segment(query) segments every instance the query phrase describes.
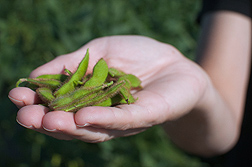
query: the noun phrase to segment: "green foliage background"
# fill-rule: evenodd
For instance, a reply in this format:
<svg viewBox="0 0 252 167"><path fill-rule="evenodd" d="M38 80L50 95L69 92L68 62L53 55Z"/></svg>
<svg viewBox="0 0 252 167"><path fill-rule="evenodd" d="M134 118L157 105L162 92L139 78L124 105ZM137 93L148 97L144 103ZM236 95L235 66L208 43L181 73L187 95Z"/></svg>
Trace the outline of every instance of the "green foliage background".
<svg viewBox="0 0 252 167"><path fill-rule="evenodd" d="M96 144L91 144L78 141L61 141L45 135L24 128L17 124L15 120L17 109L10 101L7 96L9 91L14 87L17 80L22 77L27 77L33 69L51 60L57 56L74 51L92 39L99 37L111 35L132 34L148 36L163 42L172 44L188 57L193 59L199 28L195 21L200 7L201 1L197 0L160 0L156 1L150 0L74 0L11 0L0 0L0 106L1 110L0 115L0 166L9 167L26 167L30 166L45 167L57 167L61 166L70 167L162 167L206 167L207 165L200 162L198 158L186 154L173 145L160 127L154 127L138 135L124 138L115 139L107 142Z"/></svg>

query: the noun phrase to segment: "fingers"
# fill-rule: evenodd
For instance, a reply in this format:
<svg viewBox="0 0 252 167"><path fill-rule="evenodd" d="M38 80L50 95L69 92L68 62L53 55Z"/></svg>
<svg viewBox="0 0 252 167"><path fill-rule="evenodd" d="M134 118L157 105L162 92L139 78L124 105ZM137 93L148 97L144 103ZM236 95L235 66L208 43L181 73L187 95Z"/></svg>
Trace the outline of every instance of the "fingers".
<svg viewBox="0 0 252 167"><path fill-rule="evenodd" d="M43 125L44 129L51 132L51 133L58 134L63 134L68 136L74 138L87 142L91 142L93 143L100 142L108 140L112 138L108 133L108 131L104 129L98 129L90 127L84 128L80 128L76 126L74 118L74 113L61 111L54 111L49 113L48 113L44 116L43 121Z"/></svg>
<svg viewBox="0 0 252 167"><path fill-rule="evenodd" d="M35 92L30 89L26 87L19 87L15 88L10 91L8 96L11 101L19 108L24 106L29 105L41 103L41 101L40 99L36 93L37 92Z"/></svg>
<svg viewBox="0 0 252 167"><path fill-rule="evenodd" d="M115 136L115 132L111 133L104 129L99 129L91 127L84 128L80 128L76 126L74 118L74 113L59 111L48 112L48 108L40 105L30 105L21 108L18 112L16 119L19 124L26 128L40 132L58 139L64 140L68 140L77 139L82 140L86 142L90 142L94 143L101 142L111 139Z"/></svg>
<svg viewBox="0 0 252 167"><path fill-rule="evenodd" d="M63 133L54 133L50 130L45 128L43 124L43 119L46 114L48 114L49 109L45 107L40 105L31 105L23 107L18 111L17 115L16 120L18 123L26 128L34 130L40 132L58 139L65 140L70 140L74 138L70 136Z"/></svg>
<svg viewBox="0 0 252 167"><path fill-rule="evenodd" d="M142 128L136 129L129 129L124 131L118 130L111 130L103 128L92 127L90 126L86 127L82 127L76 126L75 118L76 118L75 114L70 112L58 111L54 111L48 113L44 115L42 123L42 126L45 131L50 132L50 135L54 137L60 136L69 137L69 139L73 138L87 142L94 143L103 142L111 139L117 137L132 135L140 132L146 129Z"/></svg>

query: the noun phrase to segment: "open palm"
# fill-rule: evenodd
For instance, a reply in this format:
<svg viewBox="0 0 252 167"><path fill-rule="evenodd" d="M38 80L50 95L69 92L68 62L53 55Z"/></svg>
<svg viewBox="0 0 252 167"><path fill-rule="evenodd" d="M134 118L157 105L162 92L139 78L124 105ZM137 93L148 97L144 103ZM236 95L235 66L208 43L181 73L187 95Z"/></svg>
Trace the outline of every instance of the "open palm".
<svg viewBox="0 0 252 167"><path fill-rule="evenodd" d="M194 63L186 58L177 50L171 46L146 37L136 36L114 36L95 39L75 52L65 55L60 56L48 63L39 67L31 73L31 77L35 77L42 74L63 73L64 68L74 71L83 57L89 47L90 57L88 73L91 73L94 65L102 56L110 68L114 67L137 76L142 80L143 89L133 95L139 99L133 104L127 105L127 104L114 107L100 107L96 106L83 108L75 113L60 111L47 112L50 110L42 105L37 105L40 101L35 92L27 88L22 87L11 90L9 94L10 99L18 106L21 107L17 114L17 121L22 125L26 127L54 137L60 139L70 140L71 139L77 139L89 142L102 142L117 137L126 136L136 134L152 126L177 119L183 116L196 106L203 95L206 85L206 76L202 70Z"/></svg>

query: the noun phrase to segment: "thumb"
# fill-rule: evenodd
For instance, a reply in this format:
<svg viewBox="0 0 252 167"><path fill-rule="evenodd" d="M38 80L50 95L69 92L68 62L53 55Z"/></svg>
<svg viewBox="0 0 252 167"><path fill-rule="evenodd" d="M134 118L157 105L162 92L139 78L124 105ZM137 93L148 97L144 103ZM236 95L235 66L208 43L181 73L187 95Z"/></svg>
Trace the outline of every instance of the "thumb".
<svg viewBox="0 0 252 167"><path fill-rule="evenodd" d="M162 113L167 110L166 105L158 104L159 98L157 95L150 93L152 92L141 91L136 94L139 99L134 103L129 105L125 104L126 105L120 105L113 107L102 107L96 106L90 107L86 107L78 111L75 115L75 121L77 126L82 127L90 126L100 128L119 130L124 130L136 128L145 128L150 127L157 124L163 123L165 119L164 115Z"/></svg>

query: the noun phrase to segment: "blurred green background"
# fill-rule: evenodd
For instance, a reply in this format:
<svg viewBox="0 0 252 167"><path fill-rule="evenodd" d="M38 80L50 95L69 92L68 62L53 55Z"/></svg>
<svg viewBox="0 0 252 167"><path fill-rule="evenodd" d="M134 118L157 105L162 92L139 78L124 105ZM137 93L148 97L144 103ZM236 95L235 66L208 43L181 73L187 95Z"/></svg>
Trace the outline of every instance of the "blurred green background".
<svg viewBox="0 0 252 167"><path fill-rule="evenodd" d="M195 51L196 43L199 31L199 27L195 21L200 8L201 0L143 0L139 1L135 0L61 0L0 0L0 7L0 106L1 110L0 115L0 166L7 167L50 167L48 166L57 167L61 166L70 167L183 167L208 167L197 158L186 154L171 143L163 131L159 126L154 127L138 135L124 138L115 139L107 142L96 144L91 144L78 141L61 141L45 135L24 128L17 124L15 118L18 110L10 101L7 96L9 91L14 87L17 80L22 77L27 77L33 69L51 60L57 56L74 51L89 41L95 38L110 35L133 34L147 36L175 46L187 57L193 58Z"/></svg>

